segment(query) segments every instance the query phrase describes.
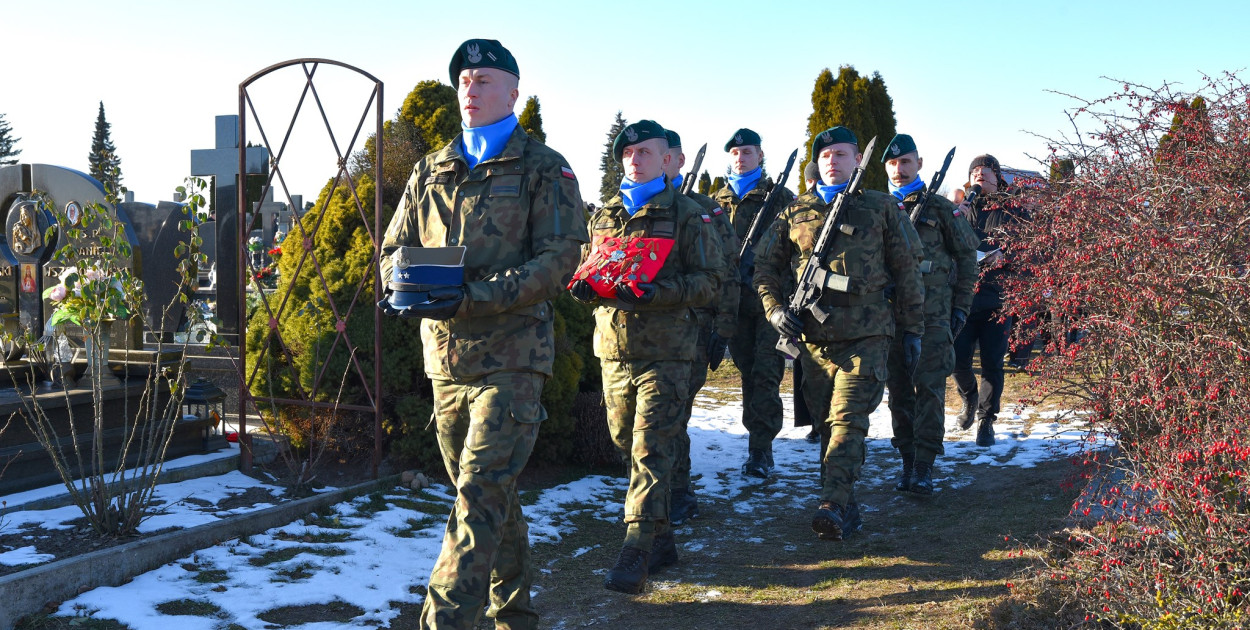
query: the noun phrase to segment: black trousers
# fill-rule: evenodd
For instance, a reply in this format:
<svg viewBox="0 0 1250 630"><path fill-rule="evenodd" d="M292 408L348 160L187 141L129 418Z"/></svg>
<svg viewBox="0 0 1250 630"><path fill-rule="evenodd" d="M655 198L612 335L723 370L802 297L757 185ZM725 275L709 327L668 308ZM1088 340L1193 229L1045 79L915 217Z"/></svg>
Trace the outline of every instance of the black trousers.
<svg viewBox="0 0 1250 630"><path fill-rule="evenodd" d="M966 324L954 341L955 365L952 375L963 400L977 400L977 418L994 421L999 411L1004 381L1003 365L1008 346L1008 338L1011 327L1010 318L999 322L1000 310L974 312L969 316ZM981 383L979 387L972 369L973 354L978 346L980 350Z"/></svg>

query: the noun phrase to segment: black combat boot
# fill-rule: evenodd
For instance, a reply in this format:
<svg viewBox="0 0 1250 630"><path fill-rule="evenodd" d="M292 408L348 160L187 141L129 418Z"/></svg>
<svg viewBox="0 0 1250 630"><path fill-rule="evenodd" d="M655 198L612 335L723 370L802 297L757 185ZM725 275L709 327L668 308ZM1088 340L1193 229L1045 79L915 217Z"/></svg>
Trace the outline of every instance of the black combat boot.
<svg viewBox="0 0 1250 630"><path fill-rule="evenodd" d="M742 471L744 475L765 479L767 478L770 470L767 461L764 450L760 449L749 449L749 454L747 462L743 466Z"/></svg>
<svg viewBox="0 0 1250 630"><path fill-rule="evenodd" d="M967 430L972 426L975 416L978 403L978 397L974 394L970 397L961 395L963 403L962 408L958 416L958 423L961 430Z"/></svg>
<svg viewBox="0 0 1250 630"><path fill-rule="evenodd" d="M766 473L770 476L774 468L774 462L771 442L768 447L764 451L764 461Z"/></svg>
<svg viewBox="0 0 1250 630"><path fill-rule="evenodd" d="M979 424L975 442L977 446L986 447L993 446L996 442L993 427L994 419L987 417L983 417L979 419Z"/></svg>
<svg viewBox="0 0 1250 630"><path fill-rule="evenodd" d="M812 521L812 528L821 540L841 541L844 536L858 529L862 524L857 503L852 501L845 507L829 501L822 501Z"/></svg>
<svg viewBox="0 0 1250 630"><path fill-rule="evenodd" d="M916 461L914 467L914 474L911 479L910 491L916 494L925 495L931 495L933 492L933 486L932 477L933 465L923 461Z"/></svg>
<svg viewBox="0 0 1250 630"><path fill-rule="evenodd" d="M648 575L649 552L626 545L622 548L616 564L607 574L603 583L606 589L628 594L636 594L642 592Z"/></svg>
<svg viewBox="0 0 1250 630"><path fill-rule="evenodd" d="M676 564L679 560L673 532L671 530L662 534L657 534L654 539L648 564L648 574L655 574L665 567Z"/></svg>
<svg viewBox="0 0 1250 630"><path fill-rule="evenodd" d="M902 461L902 472L901 476L894 487L895 491L908 491L912 489L913 483L913 476L916 462L914 453L901 453Z"/></svg>
<svg viewBox="0 0 1250 630"><path fill-rule="evenodd" d="M687 489L673 489L671 496L670 523L675 526L683 525L688 520L698 517L698 507L697 498L691 490Z"/></svg>

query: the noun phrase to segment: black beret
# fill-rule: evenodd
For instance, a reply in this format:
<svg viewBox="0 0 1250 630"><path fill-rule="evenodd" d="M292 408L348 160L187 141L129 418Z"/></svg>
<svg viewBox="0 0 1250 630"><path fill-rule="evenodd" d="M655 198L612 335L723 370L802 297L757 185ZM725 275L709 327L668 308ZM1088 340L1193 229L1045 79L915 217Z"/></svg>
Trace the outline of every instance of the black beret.
<svg viewBox="0 0 1250 630"><path fill-rule="evenodd" d="M651 120L642 120L626 126L616 138L613 143L613 155L616 161L620 163L625 147L648 140L657 138L667 140L665 129L657 123Z"/></svg>
<svg viewBox="0 0 1250 630"><path fill-rule="evenodd" d="M906 134L898 134L892 139L883 152L882 163L884 163L891 159L895 159L912 152L917 152L917 148L911 136Z"/></svg>
<svg viewBox="0 0 1250 630"><path fill-rule="evenodd" d="M724 149L727 153L731 148L752 145L758 146L762 144L759 134L747 128L742 128L737 130L731 139L725 144Z"/></svg>
<svg viewBox="0 0 1250 630"><path fill-rule="evenodd" d="M817 135L813 140L810 158L812 161L816 161L821 151L825 148L834 144L847 143L855 145L858 151L858 140L854 132L843 126L837 126L826 130Z"/></svg>
<svg viewBox="0 0 1250 630"><path fill-rule="evenodd" d="M679 148L682 146L680 137L678 133L674 131L665 129L665 135L668 141L670 148Z"/></svg>
<svg viewBox="0 0 1250 630"><path fill-rule="evenodd" d="M466 41L458 47L449 64L449 76L453 87L459 83L459 76L462 70L468 68L494 68L503 70L519 77L519 71L515 58L498 40L472 39Z"/></svg>
<svg viewBox="0 0 1250 630"><path fill-rule="evenodd" d="M818 167L816 161L809 161L804 169L804 180L818 180L820 179Z"/></svg>

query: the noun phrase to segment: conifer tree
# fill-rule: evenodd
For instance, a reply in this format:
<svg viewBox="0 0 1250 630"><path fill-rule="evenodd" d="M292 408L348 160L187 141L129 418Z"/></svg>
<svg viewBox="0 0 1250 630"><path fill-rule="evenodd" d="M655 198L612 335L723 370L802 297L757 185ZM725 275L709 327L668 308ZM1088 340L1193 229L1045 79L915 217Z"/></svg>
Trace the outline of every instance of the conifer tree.
<svg viewBox="0 0 1250 630"><path fill-rule="evenodd" d="M461 118L456 90L452 87L435 80L426 80L418 83L405 99L401 107L399 117L411 121L420 131L431 152L439 150L456 137L461 131Z"/></svg>
<svg viewBox="0 0 1250 630"><path fill-rule="evenodd" d="M109 197L116 198L120 195L121 178L120 159L116 154L116 150L110 136L111 125L106 121L104 108L101 100L99 107L89 159L89 174L103 184Z"/></svg>
<svg viewBox="0 0 1250 630"><path fill-rule="evenodd" d="M612 149L615 139L623 130L626 124L621 111L618 111L614 121L608 133L604 151L601 161L602 181L601 179L600 197L601 203L605 203L618 193L620 184L624 173L622 165L615 160Z"/></svg>
<svg viewBox="0 0 1250 630"><path fill-rule="evenodd" d="M697 183L697 189L700 194L709 195L711 190L711 180L708 171L704 170L700 176Z"/></svg>
<svg viewBox="0 0 1250 630"><path fill-rule="evenodd" d="M6 114L0 114L0 166L11 165L18 163L16 157L21 153L21 149L15 149L14 146L21 139L12 136L12 129L10 124L4 119Z"/></svg>
<svg viewBox="0 0 1250 630"><path fill-rule="evenodd" d="M542 127L542 119L539 100L536 96L530 96L527 100L522 112L518 118L519 125L528 133L530 137L545 145L546 137Z"/></svg>
<svg viewBox="0 0 1250 630"><path fill-rule="evenodd" d="M725 177L717 176L712 180L709 191L707 194L712 195L724 187L726 182Z"/></svg>
<svg viewBox="0 0 1250 630"><path fill-rule="evenodd" d="M869 166L865 176L864 187L868 189L886 190L887 182L884 167L880 162L880 152L896 133L896 123L891 100L883 78L876 72L869 78L863 77L850 65L840 67L836 78L827 67L817 76L811 98L813 110L809 118L803 160L797 167L801 173L809 159L813 136L830 127L841 125L855 131L861 151L873 136L878 138L875 158L869 160ZM805 182L800 181L799 190L806 191Z"/></svg>

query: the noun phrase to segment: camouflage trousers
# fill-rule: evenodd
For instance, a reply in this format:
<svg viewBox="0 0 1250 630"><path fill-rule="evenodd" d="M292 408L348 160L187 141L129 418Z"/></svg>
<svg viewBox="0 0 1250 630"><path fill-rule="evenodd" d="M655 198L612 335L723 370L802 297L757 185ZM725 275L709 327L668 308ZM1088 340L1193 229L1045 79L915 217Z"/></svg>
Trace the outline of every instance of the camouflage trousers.
<svg viewBox="0 0 1250 630"><path fill-rule="evenodd" d="M689 385L689 393L674 441L675 451L671 480L671 489L689 489L691 464L690 455L690 440L688 429L693 410L693 405L695 398L706 382L708 373L708 360L707 349L712 332L710 327L702 326L698 342L698 355L691 364L691 371Z"/></svg>
<svg viewBox="0 0 1250 630"><path fill-rule="evenodd" d="M742 422L749 434L749 449L769 449L775 436L781 431L783 420L783 407L779 393L780 383L785 371L784 357L775 349L779 336L758 306L759 298L744 294L737 322L737 329L729 344L733 362L740 372L743 410ZM755 304L747 304L753 299Z"/></svg>
<svg viewBox="0 0 1250 630"><path fill-rule="evenodd" d="M626 545L650 550L653 535L667 530L670 499L670 482L675 449L675 438L680 426L689 392L691 365L690 361L624 361L602 360L602 378L609 431L616 446L629 461L630 481L624 507L624 520L627 525Z"/></svg>
<svg viewBox="0 0 1250 630"><path fill-rule="evenodd" d="M858 479L865 457L864 441L869 428L869 415L881 404L885 385L890 337L878 336L824 345L806 344L803 355L804 395L814 420L821 429L821 484L820 499L844 505L854 498L854 484Z"/></svg>
<svg viewBox="0 0 1250 630"><path fill-rule="evenodd" d="M888 403L892 418L893 436L891 443L902 454L915 454L916 460L932 464L938 455L944 454L945 408L946 381L954 366L954 354L949 325L928 326L923 337L921 357L914 375L909 375L904 366L901 336L891 344L888 360Z"/></svg>
<svg viewBox="0 0 1250 630"><path fill-rule="evenodd" d="M532 575L527 527L517 495L516 480L531 454L541 423L547 416L540 401L545 376L528 372L498 372L467 383L435 379L433 385L438 441L446 469L456 488L456 498L446 526L441 552L434 566L420 620L420 628L472 630L489 599L496 627L512 630L538 628L538 617L529 600Z"/></svg>

